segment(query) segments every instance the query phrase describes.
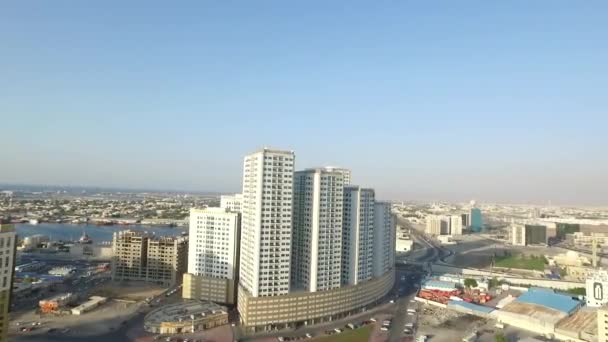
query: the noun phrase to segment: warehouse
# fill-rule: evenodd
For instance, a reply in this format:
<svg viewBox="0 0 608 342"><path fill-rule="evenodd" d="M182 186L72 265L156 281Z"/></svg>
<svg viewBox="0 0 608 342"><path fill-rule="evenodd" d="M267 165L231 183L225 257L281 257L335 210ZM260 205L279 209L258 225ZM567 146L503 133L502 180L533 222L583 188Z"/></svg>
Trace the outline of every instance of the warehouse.
<svg viewBox="0 0 608 342"><path fill-rule="evenodd" d="M571 297L554 293L551 289L530 288L530 290L502 308L498 313L498 321L507 324L531 331L543 334L554 334L556 326L561 320L573 314L580 306L580 302L572 299Z"/></svg>
<svg viewBox="0 0 608 342"><path fill-rule="evenodd" d="M107 301L106 297L95 296L91 296L88 301L76 307L71 309L71 313L74 315L80 315L93 309L99 306Z"/></svg>

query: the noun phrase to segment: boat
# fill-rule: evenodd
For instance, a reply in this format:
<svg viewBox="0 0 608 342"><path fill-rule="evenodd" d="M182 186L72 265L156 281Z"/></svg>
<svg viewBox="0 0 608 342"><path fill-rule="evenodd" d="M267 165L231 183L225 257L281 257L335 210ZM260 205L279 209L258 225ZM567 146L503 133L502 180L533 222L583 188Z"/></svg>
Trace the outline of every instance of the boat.
<svg viewBox="0 0 608 342"><path fill-rule="evenodd" d="M33 225L37 225L39 224L39 220L37 219L30 219L29 222L29 224Z"/></svg>
<svg viewBox="0 0 608 342"><path fill-rule="evenodd" d="M93 242L87 234L83 230L83 235L79 238L78 243L83 244L91 244Z"/></svg>

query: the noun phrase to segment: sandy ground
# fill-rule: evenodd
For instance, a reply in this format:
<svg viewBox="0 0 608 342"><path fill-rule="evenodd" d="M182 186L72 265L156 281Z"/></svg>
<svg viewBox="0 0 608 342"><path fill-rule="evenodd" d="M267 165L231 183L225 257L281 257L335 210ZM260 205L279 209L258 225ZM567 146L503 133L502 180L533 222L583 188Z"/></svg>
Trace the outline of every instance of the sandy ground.
<svg viewBox="0 0 608 342"><path fill-rule="evenodd" d="M92 294L112 298L116 298L136 301L145 300L146 298L156 296L163 292L166 288L159 286L146 283L138 283L116 282L109 282L109 283L94 290Z"/></svg>
<svg viewBox="0 0 608 342"><path fill-rule="evenodd" d="M13 317L9 327L9 333L24 334L17 331L20 327L15 325L18 322L29 324L32 322L41 322L41 326L28 334L43 334L52 328L61 330L67 328L71 330L65 335L77 335L81 336L96 335L110 331L110 330L119 328L122 322L135 315L140 307L140 304L131 304L112 300L89 312L79 316L71 315L58 316L51 314L36 314L35 310L31 310Z"/></svg>
<svg viewBox="0 0 608 342"><path fill-rule="evenodd" d="M485 325L486 321L478 317L462 314L453 311L426 305L424 305L420 313L418 324L418 331L417 335L426 335L430 337L432 341L443 342L451 342L460 340L479 326Z"/></svg>

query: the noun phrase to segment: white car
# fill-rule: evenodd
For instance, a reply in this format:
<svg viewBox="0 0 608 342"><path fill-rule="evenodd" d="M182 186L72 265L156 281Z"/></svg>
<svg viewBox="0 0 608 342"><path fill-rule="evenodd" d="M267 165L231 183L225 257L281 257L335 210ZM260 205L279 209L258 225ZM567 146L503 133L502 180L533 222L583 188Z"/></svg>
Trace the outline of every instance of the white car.
<svg viewBox="0 0 608 342"><path fill-rule="evenodd" d="M390 329L386 326L383 326L379 329L382 331L387 331Z"/></svg>

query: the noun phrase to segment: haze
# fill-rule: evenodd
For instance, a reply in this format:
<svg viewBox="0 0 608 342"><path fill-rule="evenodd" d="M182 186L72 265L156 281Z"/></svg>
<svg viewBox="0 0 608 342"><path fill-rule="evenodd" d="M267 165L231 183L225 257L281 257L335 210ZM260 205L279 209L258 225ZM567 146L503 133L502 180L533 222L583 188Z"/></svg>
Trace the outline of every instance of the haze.
<svg viewBox="0 0 608 342"><path fill-rule="evenodd" d="M165 1L99 2L55 1L5 3L0 11L0 103L0 183L79 185L228 192L240 191L243 155L264 146L295 150L297 169L328 164L351 168L355 184L374 185L382 199L463 200L582 204L606 204L608 164L608 115L606 111L608 68L606 1L398 2L387 3L349 2L349 7L327 2L181 2L175 8Z"/></svg>

